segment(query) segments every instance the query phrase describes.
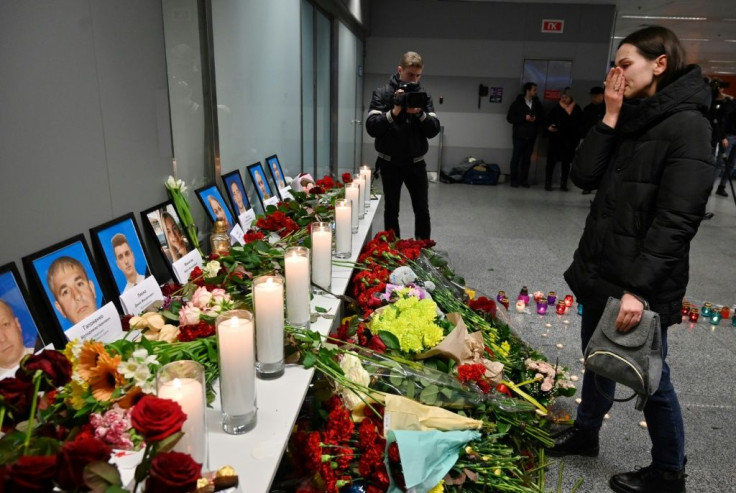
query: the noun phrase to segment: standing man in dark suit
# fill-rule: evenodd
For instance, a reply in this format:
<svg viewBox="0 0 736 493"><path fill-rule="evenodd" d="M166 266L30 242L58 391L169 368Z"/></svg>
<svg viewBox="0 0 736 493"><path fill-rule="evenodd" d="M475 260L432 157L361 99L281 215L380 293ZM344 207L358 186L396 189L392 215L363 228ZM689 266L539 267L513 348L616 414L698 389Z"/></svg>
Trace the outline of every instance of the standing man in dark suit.
<svg viewBox="0 0 736 493"><path fill-rule="evenodd" d="M532 153L539 125L544 120L543 108L537 96L537 84L528 82L523 85L524 95L519 94L507 112L507 121L513 125L513 151L510 166L510 185L515 188L519 186L529 188L528 175Z"/></svg>

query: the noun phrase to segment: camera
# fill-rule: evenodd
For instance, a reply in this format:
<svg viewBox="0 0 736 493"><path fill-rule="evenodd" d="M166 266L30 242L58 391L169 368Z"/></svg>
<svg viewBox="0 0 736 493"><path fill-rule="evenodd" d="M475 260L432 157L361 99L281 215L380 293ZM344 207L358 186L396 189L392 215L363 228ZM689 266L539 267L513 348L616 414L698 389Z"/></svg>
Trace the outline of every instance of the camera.
<svg viewBox="0 0 736 493"><path fill-rule="evenodd" d="M394 105L402 106L402 108L422 108L427 104L428 98L426 92L418 92L419 85L411 82L403 82L399 84L399 88L405 91L404 93L396 94L394 96Z"/></svg>

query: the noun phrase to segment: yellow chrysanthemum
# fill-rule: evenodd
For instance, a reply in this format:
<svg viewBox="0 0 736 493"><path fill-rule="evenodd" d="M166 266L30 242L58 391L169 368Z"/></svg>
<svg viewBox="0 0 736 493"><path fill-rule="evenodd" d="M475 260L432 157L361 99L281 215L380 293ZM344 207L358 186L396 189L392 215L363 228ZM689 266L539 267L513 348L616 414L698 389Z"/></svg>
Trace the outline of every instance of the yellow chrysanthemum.
<svg viewBox="0 0 736 493"><path fill-rule="evenodd" d="M508 355L510 351L511 348L509 343L506 341L504 341L501 345L501 349L504 357L508 357Z"/></svg>
<svg viewBox="0 0 736 493"><path fill-rule="evenodd" d="M71 394L67 400L68 404L72 406L76 410L82 409L85 404L85 396L87 392L87 385L79 382L75 380L71 380L70 385Z"/></svg>
<svg viewBox="0 0 736 493"><path fill-rule="evenodd" d="M370 327L375 334L381 331L389 332L396 336L399 342L401 350L407 352L420 352L436 345L444 339L444 333L441 327L437 326L434 322L437 312L436 304L430 299L419 300L416 296L401 297L394 303L383 310L372 319Z"/></svg>
<svg viewBox="0 0 736 493"><path fill-rule="evenodd" d="M443 486L445 482L444 480L441 480L437 485L430 490L429 489L429 493L442 493L444 490Z"/></svg>

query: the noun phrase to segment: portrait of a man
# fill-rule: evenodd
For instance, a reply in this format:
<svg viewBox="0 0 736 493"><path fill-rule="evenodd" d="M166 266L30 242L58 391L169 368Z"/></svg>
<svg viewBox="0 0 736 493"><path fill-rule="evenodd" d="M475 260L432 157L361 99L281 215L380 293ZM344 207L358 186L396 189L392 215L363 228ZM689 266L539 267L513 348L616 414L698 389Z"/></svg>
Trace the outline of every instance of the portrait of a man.
<svg viewBox="0 0 736 493"><path fill-rule="evenodd" d="M89 277L85 268L79 260L69 256L62 256L53 261L48 269L46 281L48 288L53 295L54 305L59 314L73 325L77 323L93 313L98 309L96 288L95 284Z"/></svg>
<svg viewBox="0 0 736 493"><path fill-rule="evenodd" d="M246 194L244 185L242 181L241 175L239 170L235 170L221 176L226 189L227 194L234 211L238 217L247 212L247 210L251 207Z"/></svg>
<svg viewBox="0 0 736 493"><path fill-rule="evenodd" d="M122 292L124 292L145 280L145 276L136 271L135 258L125 235L120 232L113 237L111 241L117 267L124 275L127 282Z"/></svg>
<svg viewBox="0 0 736 493"><path fill-rule="evenodd" d="M19 319L15 314L11 306L0 298L0 379L12 376L17 368L21 359L27 354L33 354L33 347L25 347L23 339L23 333Z"/></svg>
<svg viewBox="0 0 736 493"><path fill-rule="evenodd" d="M213 223L219 220L224 222L228 232L230 232L234 225L234 221L230 210L226 205L223 197L219 189L216 185L208 185L194 191L208 214L209 218Z"/></svg>
<svg viewBox="0 0 736 493"><path fill-rule="evenodd" d="M248 170L262 204L273 196L273 194L268 183L262 166L260 162L248 166Z"/></svg>

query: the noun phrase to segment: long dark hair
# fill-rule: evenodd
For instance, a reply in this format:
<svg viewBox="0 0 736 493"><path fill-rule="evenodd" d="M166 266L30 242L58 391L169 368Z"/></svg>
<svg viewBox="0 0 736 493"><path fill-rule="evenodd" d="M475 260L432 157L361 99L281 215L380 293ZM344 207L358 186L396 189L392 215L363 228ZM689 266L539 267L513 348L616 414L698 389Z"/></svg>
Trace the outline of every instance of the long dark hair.
<svg viewBox="0 0 736 493"><path fill-rule="evenodd" d="M630 44L636 47L639 53L648 60L654 60L663 54L667 56L667 68L659 77L656 88L657 93L675 80L685 71L685 51L676 35L666 27L658 26L648 26L626 36L619 44L619 48L624 44Z"/></svg>

